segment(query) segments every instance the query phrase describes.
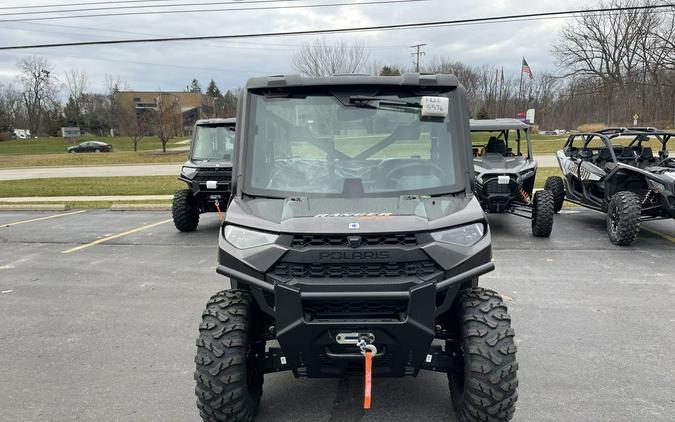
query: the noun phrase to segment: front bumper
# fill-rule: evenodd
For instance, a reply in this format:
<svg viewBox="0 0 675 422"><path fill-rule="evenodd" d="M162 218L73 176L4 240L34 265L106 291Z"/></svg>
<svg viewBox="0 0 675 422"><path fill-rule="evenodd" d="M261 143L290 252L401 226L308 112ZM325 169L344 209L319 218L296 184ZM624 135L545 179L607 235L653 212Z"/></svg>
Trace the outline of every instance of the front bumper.
<svg viewBox="0 0 675 422"><path fill-rule="evenodd" d="M378 351L374 361L373 374L380 377L414 376L427 364L432 342L436 335L435 325L437 316L449 310L459 289L468 283L475 286L479 276L493 270L494 262L488 262L439 281L420 284L401 291L305 291L280 283L271 284L259 278L221 265L217 266L217 272L243 283L249 284L258 304L275 319L276 335L288 365L297 377L326 378L338 377L351 372L362 372L363 358L355 346L339 345L335 340L338 333L356 332L373 334ZM359 306L373 306L378 309L377 316L360 311ZM347 308L347 313L336 311L340 306L352 306L356 309ZM268 297L273 296L273 304L269 306Z"/></svg>

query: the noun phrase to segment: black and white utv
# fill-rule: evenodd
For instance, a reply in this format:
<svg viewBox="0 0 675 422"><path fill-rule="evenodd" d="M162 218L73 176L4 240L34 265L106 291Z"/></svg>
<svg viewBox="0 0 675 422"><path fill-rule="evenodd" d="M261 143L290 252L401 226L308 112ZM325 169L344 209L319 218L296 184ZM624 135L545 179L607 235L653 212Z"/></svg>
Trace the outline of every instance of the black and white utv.
<svg viewBox="0 0 675 422"><path fill-rule="evenodd" d="M517 119L495 119L491 120L471 120L470 124L472 134L473 162L476 175L475 194L486 213L509 213L532 220L532 234L538 237L549 237L553 228L554 200L553 194L545 189L534 192L537 164L533 158L529 125ZM523 142L525 152L523 156Z"/></svg>
<svg viewBox="0 0 675 422"><path fill-rule="evenodd" d="M669 156L668 141L675 136L675 132L662 131L654 128L609 128L593 133L581 133L570 136L565 145L556 155L564 178L550 177L547 182L553 189L558 204L565 200L607 214L607 232L611 243L623 246L629 245L637 238L641 222L645 221L675 218L675 159ZM652 145L657 147L658 153L654 154Z"/></svg>
<svg viewBox="0 0 675 422"><path fill-rule="evenodd" d="M447 403L463 421L509 421L512 417L517 399L516 346L506 306L497 292L478 287L478 277L494 269L490 234L484 212L472 192L473 175L467 94L454 76L407 74L400 76L340 76L321 78L278 76L250 79L241 93L237 124L232 197L220 231L217 272L229 278L230 287L209 299L199 329L195 371L197 405L205 421L253 421L262 395L264 374L291 370L296 377L337 378L352 374L364 376L364 408L369 407L370 377L414 377L423 369L447 374L450 392Z"/></svg>
<svg viewBox="0 0 675 422"><path fill-rule="evenodd" d="M177 229L181 231L193 231L198 227L200 213L220 211L224 210L229 199L232 174L232 160L235 132L236 118L214 118L198 120L195 125L191 142L189 159L183 166L179 179L187 184L187 189L179 190L174 196L172 210L173 220Z"/></svg>

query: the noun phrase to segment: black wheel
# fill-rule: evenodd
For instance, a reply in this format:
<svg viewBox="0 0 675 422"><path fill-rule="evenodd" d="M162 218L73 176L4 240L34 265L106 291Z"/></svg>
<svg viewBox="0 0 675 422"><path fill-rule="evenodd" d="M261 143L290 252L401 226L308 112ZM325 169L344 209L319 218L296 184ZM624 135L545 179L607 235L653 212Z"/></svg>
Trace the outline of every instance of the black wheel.
<svg viewBox="0 0 675 422"><path fill-rule="evenodd" d="M515 412L515 404L517 400L517 374L516 347L514 343L514 331L511 326L507 308L497 292L481 288L472 288L460 292L457 315L457 331L461 338L460 352L463 356L463 371L448 376L453 406L461 422L486 421L502 422L510 420Z"/></svg>
<svg viewBox="0 0 675 422"><path fill-rule="evenodd" d="M552 192L547 190L540 190L534 194L532 206L532 232L535 237L549 237L552 231L554 211L554 197Z"/></svg>
<svg viewBox="0 0 675 422"><path fill-rule="evenodd" d="M627 246L631 244L636 238L639 232L640 227L641 207L641 199L637 194L627 191L621 191L612 196L609 203L607 213L607 230L610 241L616 245Z"/></svg>
<svg viewBox="0 0 675 422"><path fill-rule="evenodd" d="M69 153L75 153L77 152L73 149L69 150Z"/></svg>
<svg viewBox="0 0 675 422"><path fill-rule="evenodd" d="M99 153L102 151L99 149L95 149L94 151L95 153Z"/></svg>
<svg viewBox="0 0 675 422"><path fill-rule="evenodd" d="M557 214L562 208L565 197L565 192L564 183L562 178L558 176L551 176L546 179L544 189L552 192L554 200L554 210Z"/></svg>
<svg viewBox="0 0 675 422"><path fill-rule="evenodd" d="M193 203L192 192L188 189L185 189L177 191L173 198L172 211L172 215L175 226L178 230L185 232L193 231L197 228L199 221L199 211Z"/></svg>
<svg viewBox="0 0 675 422"><path fill-rule="evenodd" d="M195 376L196 384L197 406L204 421L248 422L254 420L262 394L263 374L256 365L256 355L260 350L261 343L253 343L258 331L254 326L253 303L249 293L242 290L227 290L214 295L208 302L199 329L200 333L197 341L196 368ZM262 342L263 351L266 345Z"/></svg>

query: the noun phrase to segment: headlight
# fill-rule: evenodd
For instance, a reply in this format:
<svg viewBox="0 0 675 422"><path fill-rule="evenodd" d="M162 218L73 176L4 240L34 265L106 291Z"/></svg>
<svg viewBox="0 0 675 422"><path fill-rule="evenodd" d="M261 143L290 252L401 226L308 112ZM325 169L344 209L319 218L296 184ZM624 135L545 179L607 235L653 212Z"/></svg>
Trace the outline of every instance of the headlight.
<svg viewBox="0 0 675 422"><path fill-rule="evenodd" d="M518 182L522 181L530 177L534 176L534 171L532 170L526 170L518 176L517 181Z"/></svg>
<svg viewBox="0 0 675 422"><path fill-rule="evenodd" d="M431 234L436 241L466 247L472 246L478 242L482 238L485 231L485 227L481 222L468 225L443 231L433 232Z"/></svg>
<svg viewBox="0 0 675 422"><path fill-rule="evenodd" d="M182 172L187 178L192 179L196 174L198 170L196 169L198 168L188 167L184 167L186 166L182 167Z"/></svg>
<svg viewBox="0 0 675 422"><path fill-rule="evenodd" d="M260 232L241 228L234 226L226 226L224 230L225 239L236 248L241 249L246 249L274 243L277 239L278 235Z"/></svg>

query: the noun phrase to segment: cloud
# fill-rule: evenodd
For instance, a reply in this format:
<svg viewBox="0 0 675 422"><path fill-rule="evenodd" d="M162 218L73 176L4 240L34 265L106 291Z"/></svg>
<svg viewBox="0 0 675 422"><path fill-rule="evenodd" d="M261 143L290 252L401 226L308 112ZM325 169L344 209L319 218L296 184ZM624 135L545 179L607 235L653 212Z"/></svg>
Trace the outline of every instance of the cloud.
<svg viewBox="0 0 675 422"><path fill-rule="evenodd" d="M305 9L129 16L58 20L39 22L4 23L2 45L12 45L104 39L122 39L161 36L178 36L286 31L442 20L595 7L598 1L582 0L567 2L548 0L525 2L512 0L482 1L458 0L430 0L425 2ZM183 90L192 78L198 78L204 87L213 78L223 90L243 85L248 77L269 74L292 73L291 58L298 47L314 37L277 37L270 38L220 41L75 47L0 52L0 82L9 83L16 77L16 61L29 54L45 55L59 73L74 68L83 69L89 75L90 87L95 90L103 90L105 74L117 75L135 90ZM504 66L506 74L519 72L521 57L525 55L535 72L554 70L555 61L549 52L564 20L534 21L358 33L324 36L327 41L361 42L368 48L371 61L409 67L412 63L410 45L420 42L426 43L424 61L440 56L474 65L489 64Z"/></svg>

